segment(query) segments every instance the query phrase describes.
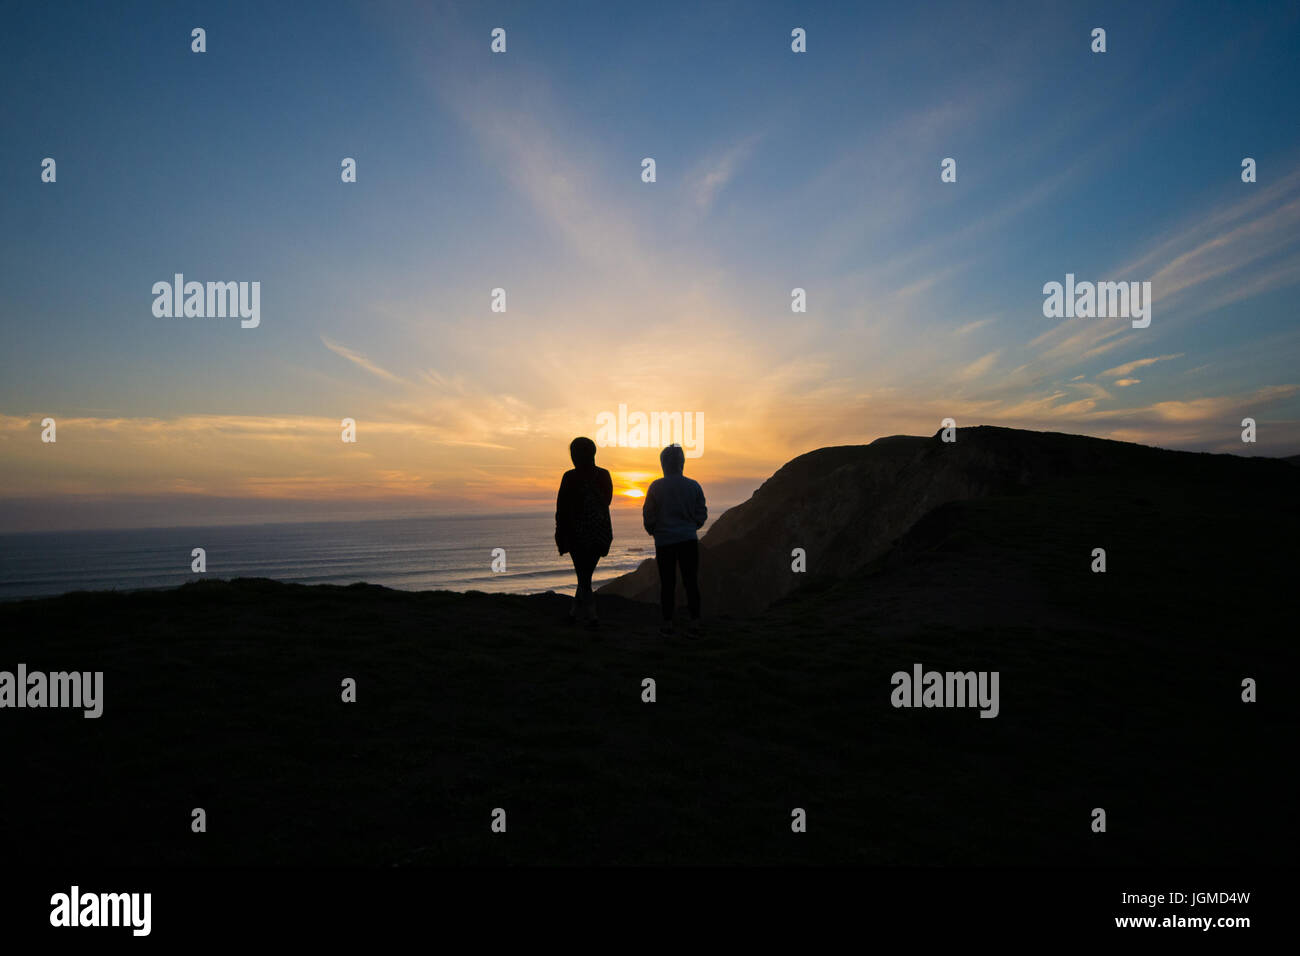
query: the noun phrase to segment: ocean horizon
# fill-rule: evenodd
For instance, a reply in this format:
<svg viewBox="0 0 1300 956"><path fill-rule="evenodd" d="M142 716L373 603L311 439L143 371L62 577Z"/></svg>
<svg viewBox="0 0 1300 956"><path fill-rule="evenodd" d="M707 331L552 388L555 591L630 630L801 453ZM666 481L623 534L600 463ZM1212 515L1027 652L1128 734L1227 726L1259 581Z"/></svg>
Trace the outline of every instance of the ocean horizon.
<svg viewBox="0 0 1300 956"><path fill-rule="evenodd" d="M550 512L504 515L464 515L331 521L297 521L182 527L0 533L0 601L18 600L86 590L140 590L175 587L197 580L261 577L288 583L343 585L365 582L401 590L481 591L522 594L572 591L576 582L570 559L557 553L553 538L555 516ZM596 587L634 569L654 554L653 539L643 531L639 508L610 509L615 538L608 556L600 561L593 579ZM207 571L191 571L193 548L204 548ZM498 547L506 551L506 571L492 571L492 551Z"/></svg>

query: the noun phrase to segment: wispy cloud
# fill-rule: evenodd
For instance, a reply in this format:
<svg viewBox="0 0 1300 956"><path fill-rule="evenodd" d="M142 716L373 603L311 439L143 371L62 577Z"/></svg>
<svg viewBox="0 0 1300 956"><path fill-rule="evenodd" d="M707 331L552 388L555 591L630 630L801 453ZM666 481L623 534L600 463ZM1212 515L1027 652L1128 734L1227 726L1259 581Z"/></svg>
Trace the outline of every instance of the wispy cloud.
<svg viewBox="0 0 1300 956"><path fill-rule="evenodd" d="M322 343L332 352L362 368L373 375L394 383L404 383L403 379L381 367L360 353L333 341L327 337L321 336Z"/></svg>
<svg viewBox="0 0 1300 956"><path fill-rule="evenodd" d="M1148 412L1160 419L1175 422L1198 422L1217 421L1240 414L1265 408L1280 400L1292 397L1300 391L1300 383L1264 387L1245 394L1208 397L1189 400L1168 400L1155 403L1139 412Z"/></svg>
<svg viewBox="0 0 1300 956"><path fill-rule="evenodd" d="M985 376L995 364L1002 351L998 350L984 355L969 364L958 372L958 377L964 379L976 379Z"/></svg>
<svg viewBox="0 0 1300 956"><path fill-rule="evenodd" d="M965 323L952 331L955 336L962 336L967 335L979 329L987 326L996 320L992 317L989 317Z"/></svg>
<svg viewBox="0 0 1300 956"><path fill-rule="evenodd" d="M1195 315L1300 282L1300 169L1296 169L1270 185L1243 183L1236 187L1246 193L1240 198L1224 201L1216 207L1171 229L1146 252L1117 269L1116 275L1124 278L1150 276L1153 297L1167 307L1183 302L1183 315ZM1223 279L1225 287L1218 295L1207 294L1205 287ZM1197 298L1187 303L1185 294L1195 292Z"/></svg>
<svg viewBox="0 0 1300 956"><path fill-rule="evenodd" d="M687 185L693 200L698 209L707 210L713 203L718 194L729 184L740 166L751 154L762 137L756 134L724 149L720 152L705 158L698 168L688 176Z"/></svg>
<svg viewBox="0 0 1300 956"><path fill-rule="evenodd" d="M1122 378L1128 376L1137 369L1149 366L1158 362L1171 360L1183 357L1183 353L1165 355L1140 359L1123 364L1099 373L1098 378L1109 378L1113 377Z"/></svg>

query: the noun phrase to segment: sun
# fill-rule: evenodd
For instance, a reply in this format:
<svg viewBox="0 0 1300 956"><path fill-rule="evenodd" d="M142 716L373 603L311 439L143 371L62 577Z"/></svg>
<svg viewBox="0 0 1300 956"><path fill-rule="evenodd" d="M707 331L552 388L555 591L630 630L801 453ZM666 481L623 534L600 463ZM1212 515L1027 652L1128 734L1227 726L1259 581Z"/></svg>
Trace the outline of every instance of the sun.
<svg viewBox="0 0 1300 956"><path fill-rule="evenodd" d="M616 486L622 486L619 496L635 500L645 498L646 493L644 488L659 475L641 471L621 471L613 474L613 481Z"/></svg>

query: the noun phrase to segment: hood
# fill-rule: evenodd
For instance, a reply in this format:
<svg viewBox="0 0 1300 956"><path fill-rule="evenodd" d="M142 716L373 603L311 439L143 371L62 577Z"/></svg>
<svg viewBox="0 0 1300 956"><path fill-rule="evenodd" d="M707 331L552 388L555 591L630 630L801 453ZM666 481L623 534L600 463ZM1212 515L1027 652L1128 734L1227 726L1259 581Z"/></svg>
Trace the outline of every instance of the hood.
<svg viewBox="0 0 1300 956"><path fill-rule="evenodd" d="M591 439L584 437L579 437L572 441L570 447L570 455L575 468L593 468L597 447Z"/></svg>
<svg viewBox="0 0 1300 956"><path fill-rule="evenodd" d="M662 450L660 454L660 461L663 474L666 477L681 475L684 469L685 456L682 448L677 445L670 445Z"/></svg>

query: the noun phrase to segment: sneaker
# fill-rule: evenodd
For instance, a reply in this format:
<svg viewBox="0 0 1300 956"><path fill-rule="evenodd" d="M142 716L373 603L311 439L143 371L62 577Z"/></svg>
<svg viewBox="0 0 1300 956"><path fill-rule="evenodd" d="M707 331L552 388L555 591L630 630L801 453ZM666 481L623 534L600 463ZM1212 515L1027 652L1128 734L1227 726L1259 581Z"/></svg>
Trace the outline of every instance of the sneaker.
<svg viewBox="0 0 1300 956"><path fill-rule="evenodd" d="M660 634L665 637L672 637L675 633L675 628L671 622L666 622L660 626L659 631Z"/></svg>

